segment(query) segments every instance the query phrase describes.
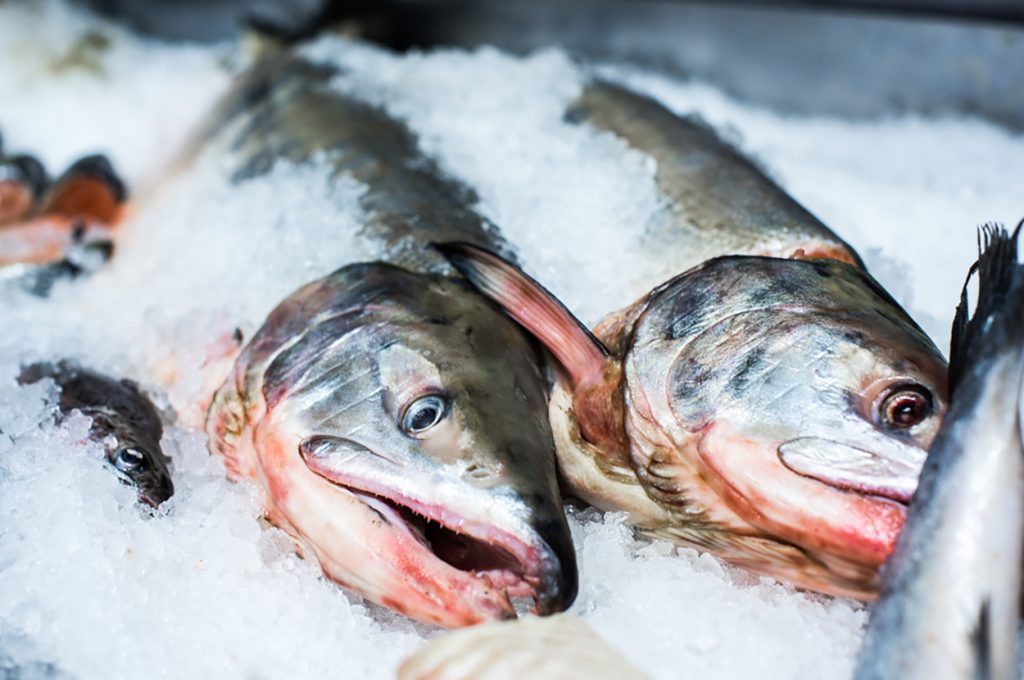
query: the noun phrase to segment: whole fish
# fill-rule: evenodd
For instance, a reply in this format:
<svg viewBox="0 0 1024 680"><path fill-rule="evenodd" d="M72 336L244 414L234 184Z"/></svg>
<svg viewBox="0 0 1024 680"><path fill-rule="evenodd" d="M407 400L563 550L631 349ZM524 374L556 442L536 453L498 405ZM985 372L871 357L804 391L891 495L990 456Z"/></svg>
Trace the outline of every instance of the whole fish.
<svg viewBox="0 0 1024 680"><path fill-rule="evenodd" d="M927 450L938 427L946 399L945 361L926 335L862 267L854 251L704 125L675 116L655 102L607 83L588 86L568 116L613 133L657 160L656 180L666 203L667 222L646 244L653 256L691 268L655 288L630 307L607 317L592 334L554 297L515 266L471 244L441 245L456 267L544 343L562 368L549 403L561 471L572 493L602 509L624 511L645 531L719 554L728 561L808 589L863 598L873 597L878 587L877 570L893 548Z"/></svg>
<svg viewBox="0 0 1024 680"><path fill-rule="evenodd" d="M24 367L18 378L20 384L34 384L45 378L53 379L60 392L57 408L59 421L76 411L92 419L89 437L105 448L107 462L114 469L121 480L137 489L141 501L155 508L174 494L174 488L169 469L170 458L163 453L160 441L163 433L162 423L157 410L134 382L126 379L118 380L85 368L67 360L56 364L38 363Z"/></svg>
<svg viewBox="0 0 1024 680"><path fill-rule="evenodd" d="M881 596L872 609L855 676L859 680L907 679L958 680L1017 678L1016 653L1021 565L1024 558L1024 442L1021 428L1024 400L1024 269L1017 257L1019 227L1011 238L1002 228L984 228L981 253L967 280L977 274L978 294L975 312L970 315L966 283L953 325L950 359L950 383L954 391L951 406L925 465L893 555L884 567Z"/></svg>
<svg viewBox="0 0 1024 680"><path fill-rule="evenodd" d="M304 287L282 302L246 346L209 407L207 426L212 450L224 456L231 476L252 478L266 490L266 516L291 534L332 580L416 619L451 627L515 616L514 599L532 600L539 614L563 610L574 600L577 580L575 557L558 487L539 356L525 333L453 272L443 257L425 244L453 237L502 249L503 245L491 226L469 207L474 199L466 188L448 179L419 151L412 133L378 109L329 87L337 71L285 53L255 66L226 101L207 134L235 154L235 178L257 177L282 159L297 163L326 157L335 176L351 176L366 185L360 201L367 215L361 237L386 246L390 262L352 264Z"/></svg>

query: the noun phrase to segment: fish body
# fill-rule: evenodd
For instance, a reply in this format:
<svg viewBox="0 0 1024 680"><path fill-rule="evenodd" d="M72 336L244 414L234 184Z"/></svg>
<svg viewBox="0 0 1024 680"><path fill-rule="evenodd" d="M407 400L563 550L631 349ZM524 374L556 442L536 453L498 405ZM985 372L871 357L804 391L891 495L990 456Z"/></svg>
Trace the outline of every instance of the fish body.
<svg viewBox="0 0 1024 680"><path fill-rule="evenodd" d="M883 572L883 585L879 601L873 606L855 675L856 680L1015 678L1019 594L1024 542L1024 449L1021 431L1024 377L1024 269L1017 259L1017 238L1000 229L987 230L978 264L978 298L974 315L968 314L967 285L954 325L951 359L952 404L923 470L902 534Z"/></svg>
<svg viewBox="0 0 1024 680"><path fill-rule="evenodd" d="M566 120L611 134L656 161L655 181L665 210L640 243L655 261L668 265L675 274L724 255L756 255L784 258L810 259L829 258L864 267L856 251L773 181L763 171L697 117L679 117L658 102L610 82L596 80L587 84L579 97L568 107Z"/></svg>
<svg viewBox="0 0 1024 680"><path fill-rule="evenodd" d="M515 616L513 598L533 599L536 611L545 614L567 608L577 592L575 558L557 484L553 448L538 352L522 331L464 281L445 275L455 272L427 243L454 235L499 248L504 247L490 226L468 207L472 193L445 176L419 152L411 132L379 110L328 87L336 71L288 55L257 65L220 109L212 143L233 152L237 179L266 173L279 158L298 163L325 157L336 176L352 176L366 185L361 201L368 216L360 235L387 248L390 261L349 265L300 289L279 304L243 349L226 380L214 396L206 418L213 451L222 455L233 478L252 478L266 491L266 515L296 538L304 553L317 558L327 577L410 617L450 627Z"/></svg>
<svg viewBox="0 0 1024 680"><path fill-rule="evenodd" d="M45 378L52 379L60 392L57 404L58 420L76 411L91 419L90 438L105 448L107 463L113 468L121 480L138 490L140 500L155 508L174 494L174 487L169 470L170 460L164 453L161 446L163 427L157 410L134 382L126 379L119 380L66 361L57 364L39 363L26 366L18 377L21 384L33 384Z"/></svg>
<svg viewBox="0 0 1024 680"><path fill-rule="evenodd" d="M447 244L443 249L457 268L539 338L558 361L560 374L549 401L561 472L571 493L602 509L624 511L645 531L718 554L731 562L808 589L869 599L878 591L877 570L892 549L929 445L939 425L946 398L946 364L935 346L897 303L865 272L852 249L705 126L673 115L655 102L610 84L594 83L570 110L569 119L611 132L657 160L656 178L666 206L664 220L645 245L664 262L689 268L657 286L630 307L607 316L591 333L539 284L510 264L469 244Z"/></svg>

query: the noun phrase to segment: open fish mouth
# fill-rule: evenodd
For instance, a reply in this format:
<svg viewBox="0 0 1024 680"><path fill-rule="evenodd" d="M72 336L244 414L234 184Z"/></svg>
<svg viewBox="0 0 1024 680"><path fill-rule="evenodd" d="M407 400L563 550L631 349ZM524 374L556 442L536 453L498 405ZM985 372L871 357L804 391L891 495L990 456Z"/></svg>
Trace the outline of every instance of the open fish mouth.
<svg viewBox="0 0 1024 680"><path fill-rule="evenodd" d="M391 525L410 534L438 559L461 571L469 572L488 581L492 586L503 589L512 597L528 597L533 595L539 583L537 578L529 576L527 564L537 560L537 551L526 544L497 529L467 522L447 510L440 511L408 499L401 501L382 495L361 491L349 486L339 485L355 495Z"/></svg>
<svg viewBox="0 0 1024 680"><path fill-rule="evenodd" d="M792 471L841 490L877 496L907 505L915 491L926 454L922 449L918 455L903 452L879 454L850 444L818 437L803 437L786 442L779 446L779 457L782 463Z"/></svg>
<svg viewBox="0 0 1024 680"><path fill-rule="evenodd" d="M350 481L342 482L332 479L334 485L352 494L394 529L414 539L414 544L420 547L428 561L433 558L505 594L504 618L516 618L516 608L538 614L547 614L560 609L555 603L559 601L557 580L546 575L558 572L557 561L544 554L548 548L540 549L493 525L468 519L446 507L422 502L395 491L374 485L354 484Z"/></svg>
<svg viewBox="0 0 1024 680"><path fill-rule="evenodd" d="M399 484L358 464L359 454L373 452L353 444L338 457L336 449L323 445L325 438L314 437L301 444L300 451L305 467L340 491L351 495L385 524L390 537L379 544L380 555L387 555L392 568L405 575L406 586L416 581L418 594L430 600L443 599L445 611L469 608L475 620L515 617L517 608L543 615L564 610L575 594L575 563L571 559L564 561L557 542L567 534L564 523L543 521L545 516L529 510L529 503L507 488L474 489L448 488L442 480L422 479L418 482L402 477Z"/></svg>

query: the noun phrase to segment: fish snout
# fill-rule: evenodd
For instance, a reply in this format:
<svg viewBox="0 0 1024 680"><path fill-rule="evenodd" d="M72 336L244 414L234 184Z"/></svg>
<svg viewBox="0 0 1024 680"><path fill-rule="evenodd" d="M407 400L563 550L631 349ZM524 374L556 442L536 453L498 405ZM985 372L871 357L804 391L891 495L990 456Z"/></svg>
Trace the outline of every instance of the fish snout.
<svg viewBox="0 0 1024 680"><path fill-rule="evenodd" d="M156 509L164 502L174 495L174 485L169 473L163 469L157 468L148 473L138 484L139 494L139 500Z"/></svg>
<svg viewBox="0 0 1024 680"><path fill-rule="evenodd" d="M547 615L564 611L572 605L578 593L578 571L575 552L570 532L564 517L557 517L535 522L532 527L540 540L536 595L535 596L537 612L541 615Z"/></svg>

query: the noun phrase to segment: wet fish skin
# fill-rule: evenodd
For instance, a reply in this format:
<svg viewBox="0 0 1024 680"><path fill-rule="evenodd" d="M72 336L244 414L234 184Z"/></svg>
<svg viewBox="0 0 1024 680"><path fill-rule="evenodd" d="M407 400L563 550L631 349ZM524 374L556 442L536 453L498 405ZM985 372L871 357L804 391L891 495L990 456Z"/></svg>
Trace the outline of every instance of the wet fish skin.
<svg viewBox="0 0 1024 680"><path fill-rule="evenodd" d="M1024 450L1021 427L1024 398L1024 269L1017 256L1019 230L1011 237L1001 228L985 227L979 259L967 281L977 272L978 298L975 313L969 314L966 283L954 323L951 356L952 404L925 465L902 533L884 570L881 596L873 607L854 676L857 680L1015 678L1020 573L1024 552Z"/></svg>
<svg viewBox="0 0 1024 680"><path fill-rule="evenodd" d="M140 501L156 508L174 494L174 486L169 470L170 458L164 454L160 442L164 429L157 410L134 382L124 379L118 380L65 360L55 364L37 363L24 367L18 378L19 384L33 384L45 378L52 379L60 391L58 403L58 417L63 418L76 411L92 419L90 438L104 446L108 463L124 482L138 489Z"/></svg>
<svg viewBox="0 0 1024 680"><path fill-rule="evenodd" d="M454 236L501 249L505 246L491 226L471 209L472 192L448 178L418 150L414 135L378 109L329 87L338 72L287 53L255 66L219 109L203 135L206 146L230 152L236 181L266 173L281 159L296 163L325 160L336 177L351 176L366 185L360 201L367 215L360 236L386 250L390 262L350 265L306 286L282 301L243 350L211 403L206 422L213 452L222 454L232 478L252 478L266 491L266 515L298 540L304 554L317 557L327 577L405 615L448 627L516 616L512 598L534 598L539 614L561 611L572 603L577 590L575 556L559 493L539 354L526 335L483 297L449 275L455 272L427 243ZM407 424L427 425L423 432L409 433Z"/></svg>

